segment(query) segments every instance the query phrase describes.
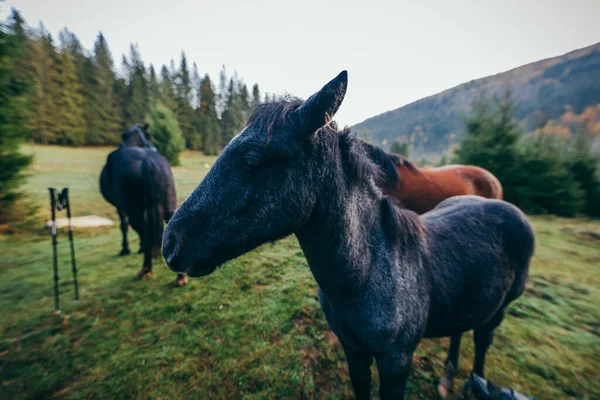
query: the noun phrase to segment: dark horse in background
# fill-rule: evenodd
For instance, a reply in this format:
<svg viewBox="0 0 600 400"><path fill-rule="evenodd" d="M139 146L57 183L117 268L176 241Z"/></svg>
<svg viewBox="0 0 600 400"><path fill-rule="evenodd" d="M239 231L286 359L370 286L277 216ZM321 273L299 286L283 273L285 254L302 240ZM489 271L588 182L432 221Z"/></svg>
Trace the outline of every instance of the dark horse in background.
<svg viewBox="0 0 600 400"><path fill-rule="evenodd" d="M375 358L379 372L381 398L386 399L404 398L413 353L423 337L452 337L440 392L451 392L462 333L474 329L475 352L474 373L483 375L485 354L510 302L519 297L525 288L530 260L534 249L534 236L526 217L518 208L506 202L474 196L456 196L442 202L432 211L421 216L399 207L374 184L378 172L363 143L346 130L335 130L328 124L344 99L348 74L344 71L307 100L285 100L259 105L251 115L245 128L226 147L202 182L180 206L167 226L163 239L163 254L171 270L197 277L210 274L220 265L265 243L280 239L292 233L296 235L319 287L319 299L329 325L340 341L347 357L351 379L357 399L369 399L371 380L370 365Z"/></svg>
<svg viewBox="0 0 600 400"><path fill-rule="evenodd" d="M175 187L169 163L163 156L156 152L156 148L152 144L152 138L148 131L148 125L135 125L122 134L122 143L119 148L109 154L106 164L101 172L100 183L101 192L106 200L117 208L123 239L120 255L126 255L130 253L127 238L128 224L140 235L140 253L144 254L143 268L137 275L141 278L152 274L152 257L160 254L160 249L164 222L169 220L177 206L176 199ZM182 274L178 274L176 282L178 286L186 285L187 277Z"/></svg>
<svg viewBox="0 0 600 400"><path fill-rule="evenodd" d="M503 189L499 180L490 172L480 167L469 165L449 165L437 168L419 168L402 156L387 152L378 147L365 142L364 145L371 159L380 169L381 173L376 182L385 194L393 197L403 207L421 214L433 209L441 202L450 197L458 195L477 195L485 198L503 200Z"/></svg>

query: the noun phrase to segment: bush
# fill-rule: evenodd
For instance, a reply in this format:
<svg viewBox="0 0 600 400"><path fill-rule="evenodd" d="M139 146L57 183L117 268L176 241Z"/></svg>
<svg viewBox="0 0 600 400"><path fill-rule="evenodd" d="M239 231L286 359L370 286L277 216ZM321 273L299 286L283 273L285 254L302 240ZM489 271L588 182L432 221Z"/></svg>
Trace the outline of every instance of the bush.
<svg viewBox="0 0 600 400"><path fill-rule="evenodd" d="M483 100L474 105L474 114L465 119L466 134L455 154L454 163L477 165L487 169L499 179L504 189L505 199L529 213L550 213L565 216L574 216L581 213L597 216L600 214L600 180L598 176L598 157L592 154L590 148L591 139L583 133L576 135L569 139L563 139L541 131L525 138L522 131L514 119L514 105L508 91L503 100L494 104Z"/></svg>
<svg viewBox="0 0 600 400"><path fill-rule="evenodd" d="M408 143L404 142L400 143L399 141L393 141L391 146L390 148L390 152L397 154L399 154L407 158L409 157L409 148Z"/></svg>
<svg viewBox="0 0 600 400"><path fill-rule="evenodd" d="M153 138L153 142L156 147L158 152L164 156L173 165L180 165L180 155L185 147L185 141L182 133L180 129L176 118L168 108L158 102L147 114L145 120L149 125L149 131Z"/></svg>

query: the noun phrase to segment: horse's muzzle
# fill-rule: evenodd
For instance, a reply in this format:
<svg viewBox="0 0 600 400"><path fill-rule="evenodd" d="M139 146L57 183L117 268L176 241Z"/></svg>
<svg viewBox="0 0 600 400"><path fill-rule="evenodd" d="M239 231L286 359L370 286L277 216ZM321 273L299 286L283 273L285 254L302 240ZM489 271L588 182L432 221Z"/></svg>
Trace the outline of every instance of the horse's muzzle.
<svg viewBox="0 0 600 400"><path fill-rule="evenodd" d="M199 277L207 275L211 273L216 269L217 265L210 256L208 251L201 251L204 246L187 243L187 240L181 237L168 226L163 237L163 246L162 253L170 270L174 272L186 274L191 277Z"/></svg>

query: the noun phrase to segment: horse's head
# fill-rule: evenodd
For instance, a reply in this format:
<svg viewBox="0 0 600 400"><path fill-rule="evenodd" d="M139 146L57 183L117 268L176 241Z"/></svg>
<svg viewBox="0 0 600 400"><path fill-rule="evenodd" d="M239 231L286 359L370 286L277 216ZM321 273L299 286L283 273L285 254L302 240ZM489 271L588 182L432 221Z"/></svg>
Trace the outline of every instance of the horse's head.
<svg viewBox="0 0 600 400"><path fill-rule="evenodd" d="M323 158L336 150L324 144L334 141L330 130L318 130L329 123L341 104L347 87L347 73L344 71L307 100L285 100L259 105L252 113L245 128L227 145L203 181L181 205L169 222L163 238L163 253L171 271L186 273L191 276L202 276L213 272L217 266L262 244L280 239L296 231L308 221L315 206L320 188L329 184L323 172Z"/></svg>
<svg viewBox="0 0 600 400"><path fill-rule="evenodd" d="M153 140L152 135L148 132L149 124L139 125L139 124L131 127L122 133L122 141L125 146L132 147L139 147L148 148L156 152L156 148L153 144Z"/></svg>

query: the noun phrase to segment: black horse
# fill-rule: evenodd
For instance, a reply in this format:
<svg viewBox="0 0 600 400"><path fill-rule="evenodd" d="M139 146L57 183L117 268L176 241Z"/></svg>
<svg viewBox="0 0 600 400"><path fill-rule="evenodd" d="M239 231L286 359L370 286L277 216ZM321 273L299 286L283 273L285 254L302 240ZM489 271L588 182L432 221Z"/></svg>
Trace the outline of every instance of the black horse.
<svg viewBox="0 0 600 400"><path fill-rule="evenodd" d="M375 358L379 370L381 398L403 398L414 350L423 337L452 337L442 389L450 392L462 333L473 329L476 349L474 372L481 376L484 368L484 356L492 340L494 330L502 321L507 305L523 293L534 248L534 235L525 215L510 203L471 196L458 196L445 200L432 211L421 216L397 207L392 199L383 196L373 181L379 171L368 155L363 144L346 129L339 132L328 124L345 96L348 75L344 71L306 101L292 99L259 105L252 113L246 127L229 143L202 182L178 209L167 226L163 240L163 253L170 269L194 277L210 274L220 265L265 243L274 241L294 233L297 237L320 289L319 298L329 325L341 342L347 358L351 380L357 398L369 399L371 382L370 365Z"/></svg>
<svg viewBox="0 0 600 400"><path fill-rule="evenodd" d="M152 257L160 254L160 248L164 222L169 220L176 208L176 198L175 187L169 163L163 156L156 152L156 148L152 144L152 138L148 131L148 125L134 125L122 134L122 143L119 148L109 154L106 164L101 172L100 183L101 192L106 200L117 208L123 239L120 255L126 255L130 253L127 238L128 224L140 235L140 253L144 254L144 266L137 276L142 277L151 275L152 265ZM179 287L187 283L187 277L179 273L176 281Z"/></svg>

